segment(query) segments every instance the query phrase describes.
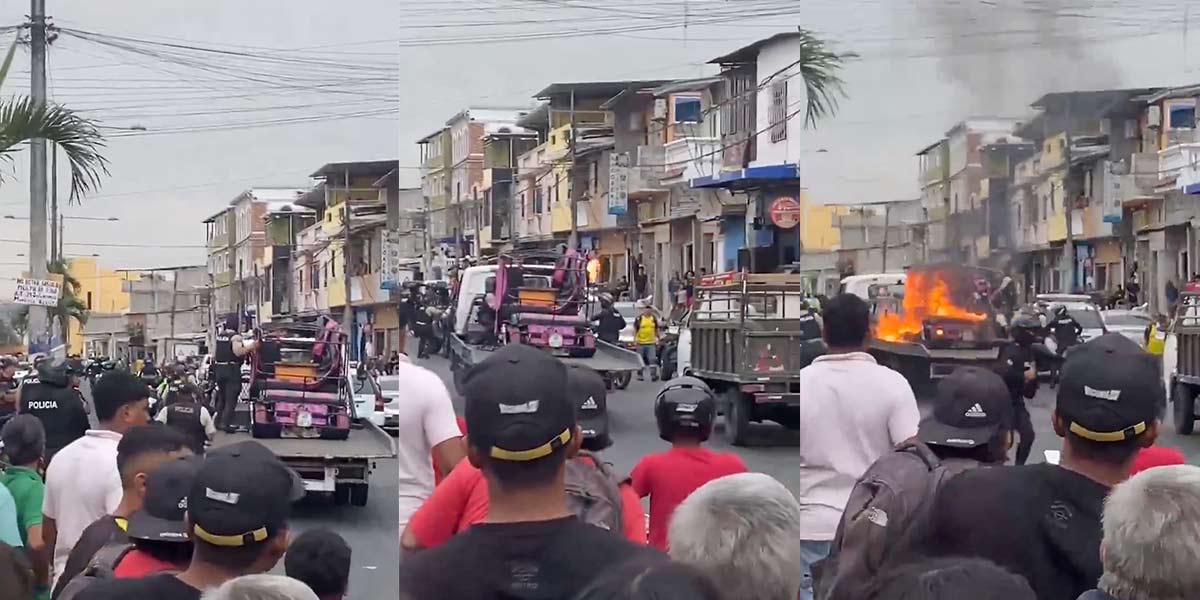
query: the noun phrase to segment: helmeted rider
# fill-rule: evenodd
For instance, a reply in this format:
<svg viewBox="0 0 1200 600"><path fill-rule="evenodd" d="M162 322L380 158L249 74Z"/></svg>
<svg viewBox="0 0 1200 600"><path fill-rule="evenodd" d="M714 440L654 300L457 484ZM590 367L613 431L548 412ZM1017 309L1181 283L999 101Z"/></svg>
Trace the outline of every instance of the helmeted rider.
<svg viewBox="0 0 1200 600"><path fill-rule="evenodd" d="M1079 343L1083 328L1069 313L1065 305L1059 304L1051 306L1051 316L1048 326L1058 346L1058 355L1062 355L1071 347Z"/></svg>
<svg viewBox="0 0 1200 600"><path fill-rule="evenodd" d="M1038 388L1036 358L1039 352L1048 352L1041 343L1044 333L1041 321L1036 316L1026 313L1020 313L1015 315L1010 325L1010 333L1013 341L1001 348L999 367L999 373L1004 379L1013 403L1014 413L1014 430L1019 436L1016 458L1016 465L1024 464L1032 450L1035 433L1025 400L1035 397Z"/></svg>
<svg viewBox="0 0 1200 600"><path fill-rule="evenodd" d="M241 365L244 359L256 346L257 342L253 340L245 341L238 331L238 320L236 316L226 317L222 329L216 334L214 352L213 365L217 387L217 427L228 432L233 431L233 419L242 386Z"/></svg>
<svg viewBox="0 0 1200 600"><path fill-rule="evenodd" d="M716 401L710 387L700 379L689 376L682 376L671 380L660 390L655 399L654 412L660 438L671 443L682 434L701 442L706 441L711 434L716 416Z"/></svg>
<svg viewBox="0 0 1200 600"><path fill-rule="evenodd" d="M57 451L84 435L90 427L86 406L77 388L82 369L77 369L64 359L47 359L39 361L36 373L26 378L19 391L19 413L33 415L42 422L46 435L45 455L47 463Z"/></svg>
<svg viewBox="0 0 1200 600"><path fill-rule="evenodd" d="M600 303L600 311L590 319L596 324L597 337L601 340L608 343L615 344L619 342L620 333L627 325L627 321L614 306L613 296L605 291L596 296Z"/></svg>

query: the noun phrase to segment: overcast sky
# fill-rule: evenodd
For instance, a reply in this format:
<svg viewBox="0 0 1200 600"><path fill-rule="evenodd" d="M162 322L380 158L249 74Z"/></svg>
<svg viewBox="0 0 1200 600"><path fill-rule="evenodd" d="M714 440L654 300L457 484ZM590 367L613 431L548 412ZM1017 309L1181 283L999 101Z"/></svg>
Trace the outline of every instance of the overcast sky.
<svg viewBox="0 0 1200 600"><path fill-rule="evenodd" d="M69 215L120 218L116 223L67 222L67 255L97 255L108 268L203 264L204 218L223 208L239 191L252 186L307 185L307 175L326 162L399 157L404 168L417 165L415 141L467 106L526 105L532 94L550 82L691 77L715 72L703 62L759 38L803 26L862 56L844 72L849 96L838 115L808 135L801 173L814 201L855 202L917 196L914 153L963 117L983 113L1019 117L1040 93L1065 89L1185 84L1200 79L1200 39L1186 40L1184 0L1112 0L1102 3L1067 0L392 0L207 0L200 2L133 0L48 0L48 12L65 31L52 46L49 64L52 97L116 128L145 127L145 132L112 130L107 153L112 170L99 193L63 211ZM20 156L2 168L0 215L28 215L28 165ZM20 51L2 93L7 96L28 90L28 52ZM9 278L20 272L22 244L0 242L0 277ZM29 10L27 1L0 0L0 25L20 24ZM0 219L0 239L27 240L28 221ZM406 183L417 184L416 170L404 169Z"/></svg>

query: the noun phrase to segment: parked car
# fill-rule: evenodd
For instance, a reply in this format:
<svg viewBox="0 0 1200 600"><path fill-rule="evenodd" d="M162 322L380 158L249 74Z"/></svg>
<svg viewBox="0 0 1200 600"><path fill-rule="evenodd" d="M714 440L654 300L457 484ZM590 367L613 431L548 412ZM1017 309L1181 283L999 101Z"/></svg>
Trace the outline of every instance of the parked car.
<svg viewBox="0 0 1200 600"><path fill-rule="evenodd" d="M1145 330L1153 322L1146 307L1142 306L1131 309L1115 309L1103 311L1102 314L1107 330L1111 332L1117 332L1136 342L1141 346L1145 346Z"/></svg>
<svg viewBox="0 0 1200 600"><path fill-rule="evenodd" d="M399 377L394 375L385 375L377 378L376 383L385 401L379 425L385 431L394 436L398 435L400 390Z"/></svg>
<svg viewBox="0 0 1200 600"><path fill-rule="evenodd" d="M354 377L353 392L356 420L360 422L369 421L382 428L384 421L384 412L380 409L385 407L386 398L382 393L378 381L373 377L369 375L361 378Z"/></svg>

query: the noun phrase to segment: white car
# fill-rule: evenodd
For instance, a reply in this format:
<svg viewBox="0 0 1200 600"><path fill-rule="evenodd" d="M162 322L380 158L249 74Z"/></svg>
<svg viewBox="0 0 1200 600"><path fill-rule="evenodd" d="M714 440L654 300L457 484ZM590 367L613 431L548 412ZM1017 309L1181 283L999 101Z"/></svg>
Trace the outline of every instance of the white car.
<svg viewBox="0 0 1200 600"><path fill-rule="evenodd" d="M1145 307L1139 307L1132 309L1114 309L1101 312L1108 331L1119 333L1145 347L1144 333L1153 321Z"/></svg>
<svg viewBox="0 0 1200 600"><path fill-rule="evenodd" d="M385 403L379 424L382 429L394 435L398 434L400 391L399 377L394 375L385 375L378 378L377 382Z"/></svg>
<svg viewBox="0 0 1200 600"><path fill-rule="evenodd" d="M379 409L384 404L385 398L381 392L379 382L373 377L367 376L363 378L353 378L353 389L355 408L355 413L358 419L371 422L382 427L384 423L384 412Z"/></svg>

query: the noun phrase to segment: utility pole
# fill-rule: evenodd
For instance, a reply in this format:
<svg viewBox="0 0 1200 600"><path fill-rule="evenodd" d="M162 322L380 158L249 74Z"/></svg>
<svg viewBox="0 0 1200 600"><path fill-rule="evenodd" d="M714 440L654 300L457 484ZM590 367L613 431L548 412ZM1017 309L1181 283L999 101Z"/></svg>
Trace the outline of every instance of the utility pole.
<svg viewBox="0 0 1200 600"><path fill-rule="evenodd" d="M570 170L569 174L570 190L568 196L570 211L570 232L568 248L574 250L578 245L578 229L577 206L574 193L580 188L576 184L576 158L577 152L576 129L575 94L573 88L570 95L570 132L569 139L570 161Z"/></svg>
<svg viewBox="0 0 1200 600"><path fill-rule="evenodd" d="M884 226L881 263L881 273L887 273L888 236L890 227L890 221L891 203L885 205L884 216Z"/></svg>
<svg viewBox="0 0 1200 600"><path fill-rule="evenodd" d="M57 160L58 148L57 144L52 144L51 150L50 185L50 208L51 216L50 220L51 248L51 262L63 260L62 241L63 226L58 207L57 182Z"/></svg>
<svg viewBox="0 0 1200 600"><path fill-rule="evenodd" d="M345 194L343 224L344 228L343 249L343 290L344 296L343 319L343 326L347 334L352 340L353 322L353 310L351 298L351 263L350 259L351 241L351 227L352 213L350 199L350 184L349 169L347 168L344 173ZM352 344L352 348L357 346ZM354 352L349 355L354 356Z"/></svg>
<svg viewBox="0 0 1200 600"><path fill-rule="evenodd" d="M1068 92L1065 96L1066 105L1065 110L1065 145L1064 150L1065 172L1063 183L1065 226L1065 238L1062 266L1063 270L1062 287L1062 293L1074 293L1075 255L1074 239L1072 230L1073 212L1073 206L1075 199L1071 173L1072 153L1072 105L1071 96Z"/></svg>
<svg viewBox="0 0 1200 600"><path fill-rule="evenodd" d="M422 272L423 278L428 278L432 267L432 259L431 202L428 196L423 196L424 210L424 214L422 232L423 243L422 262Z"/></svg>
<svg viewBox="0 0 1200 600"><path fill-rule="evenodd" d="M46 140L40 138L31 140L30 167L30 247L29 251L30 275L36 279L45 279L47 275L47 215ZM30 25L31 67L31 98L35 104L44 104L46 100L46 54L47 38L45 8L45 0L31 0ZM28 321L28 332L31 345L49 333L48 311L45 306L29 306Z"/></svg>
<svg viewBox="0 0 1200 600"><path fill-rule="evenodd" d="M169 324L169 336L168 341L164 346L164 352L168 344L172 347L171 353L174 354L176 316L178 287L178 280L180 276L180 270L172 270L173 280ZM160 361L166 357L159 357Z"/></svg>

